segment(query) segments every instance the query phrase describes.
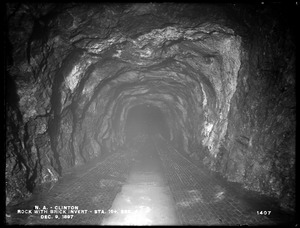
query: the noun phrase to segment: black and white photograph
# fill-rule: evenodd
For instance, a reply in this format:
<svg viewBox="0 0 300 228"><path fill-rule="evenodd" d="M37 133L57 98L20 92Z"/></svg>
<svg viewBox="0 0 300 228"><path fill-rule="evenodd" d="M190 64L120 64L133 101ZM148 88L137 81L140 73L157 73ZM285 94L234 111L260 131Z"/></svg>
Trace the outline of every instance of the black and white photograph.
<svg viewBox="0 0 300 228"><path fill-rule="evenodd" d="M117 2L85 1L73 2L13 1L4 3L4 43L4 113L5 147L3 171L5 175L3 221L5 225L110 226L282 226L298 227L299 222L296 209L296 54L300 2L255 2L251 3L177 2Z"/></svg>

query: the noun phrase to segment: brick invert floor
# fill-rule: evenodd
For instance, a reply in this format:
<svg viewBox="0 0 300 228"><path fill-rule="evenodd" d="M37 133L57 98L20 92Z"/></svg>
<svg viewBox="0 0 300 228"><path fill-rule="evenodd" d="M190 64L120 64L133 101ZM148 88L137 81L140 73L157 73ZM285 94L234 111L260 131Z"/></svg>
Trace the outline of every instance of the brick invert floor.
<svg viewBox="0 0 300 228"><path fill-rule="evenodd" d="M104 160L93 164L95 166L89 167L81 167L77 171L75 176L74 174L67 175L48 192L44 192L37 196L18 205L14 205L8 209L8 214L11 216L5 221L9 224L28 225L35 225L39 224L46 225L69 225L73 224L80 225L100 225L105 215L101 212L107 212L111 206L114 199L120 190L128 174L132 161L133 163L132 157L129 153L119 152L111 155ZM54 206L78 206L79 210L88 210L88 213L84 214L75 214L71 219L67 217L63 219L62 214L51 214L52 219L41 219L41 214L18 214L16 210L27 209L33 209L35 205L48 208L48 216L51 209L54 209ZM55 219L55 215L60 216ZM97 210L97 214L95 214L95 210Z"/></svg>
<svg viewBox="0 0 300 228"><path fill-rule="evenodd" d="M32 198L17 205L7 206L7 213L10 215L6 219L6 224L47 225L101 225L104 218L109 212L114 200L126 181L135 161L134 158L134 153L138 153L138 145L135 150L121 151L112 154L103 160L96 160L90 164L79 167L74 169L68 173L57 183L51 188L44 191L40 194L35 194ZM168 143L166 141L156 138L153 142L162 163L162 169L175 203L175 210L179 221L179 225L275 225L276 223L270 216L258 215L256 212L262 208L254 207L241 199L238 195L229 189L217 179L199 165L194 164L188 160ZM55 206L77 206L82 210L88 210L87 214L74 214L72 219L68 218L63 219L62 214L50 214L52 219L41 219L41 214L18 214L16 210L31 209L36 205L41 207L46 206L49 210ZM53 217L58 215L59 220Z"/></svg>
<svg viewBox="0 0 300 228"><path fill-rule="evenodd" d="M235 226L244 225L273 225L277 224L274 220L269 217L257 213L261 208L252 207L234 194L217 179L212 176L209 172L199 165L197 166L187 159L169 144L165 141L157 138L156 142L156 146L164 167L164 172L167 177L171 191L177 206L177 213L180 218L182 225L231 225Z"/></svg>

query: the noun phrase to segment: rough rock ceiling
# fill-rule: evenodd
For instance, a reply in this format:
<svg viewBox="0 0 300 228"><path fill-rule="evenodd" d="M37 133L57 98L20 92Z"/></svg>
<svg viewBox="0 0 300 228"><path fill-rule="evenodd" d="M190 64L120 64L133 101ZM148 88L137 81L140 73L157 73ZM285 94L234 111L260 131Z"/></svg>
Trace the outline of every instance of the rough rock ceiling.
<svg viewBox="0 0 300 228"><path fill-rule="evenodd" d="M86 111L97 119L95 129L100 129L100 133L96 132L100 145L104 139L109 138L118 143L123 142L124 135L118 135L124 133L124 116L131 107L138 103L150 103L165 110L171 109L171 118L176 120L178 129L172 129L172 133L182 130L187 148L189 135L196 135L196 140L204 146L208 146L212 154L217 154L220 140L224 135L227 124L226 120L230 106L230 100L236 89L237 74L240 66L240 52L241 38L231 29L216 23L198 20L196 24L182 20L176 24L167 22L170 15L161 15L158 6L146 7L142 4L136 4L125 9L113 8L109 4L105 6L99 5L92 6L88 5L81 9L73 6L64 6L64 11L51 5L45 8L45 12L39 10L40 16L34 16L34 22L26 52L29 64L24 62L20 65L32 71L40 70L47 73L41 73L36 81L52 80L53 88L51 101L47 99L42 106L50 107L46 104L50 101L56 122L63 118L62 114L73 108L74 114L73 119L87 121ZM36 89L35 84L28 84L33 88L23 87L23 91L18 91L21 98L20 103L36 104L31 95ZM38 69L47 61L51 62L51 57L64 60L59 63L60 67L54 78L46 67L57 67L51 65ZM124 109L121 120L120 127L116 129L111 128L116 108L121 105ZM28 119L40 114L38 110L33 107L22 110ZM64 58L60 57L60 51L65 45L68 55ZM47 37L37 36L44 30ZM167 8L169 4L162 4L162 8ZM23 6L23 10L34 11ZM42 94L47 97L46 90ZM134 9L134 14L128 14ZM57 124L52 124L57 130ZM192 124L191 119L198 125ZM77 126L82 123L77 121ZM113 131L119 129L117 133Z"/></svg>

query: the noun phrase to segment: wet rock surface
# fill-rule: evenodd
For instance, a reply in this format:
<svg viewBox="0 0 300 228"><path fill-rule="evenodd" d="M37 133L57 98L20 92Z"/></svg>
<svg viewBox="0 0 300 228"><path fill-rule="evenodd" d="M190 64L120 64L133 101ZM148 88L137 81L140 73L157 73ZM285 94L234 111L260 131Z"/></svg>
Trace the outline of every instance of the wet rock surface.
<svg viewBox="0 0 300 228"><path fill-rule="evenodd" d="M293 211L295 206L295 128L296 124L295 71L295 8L283 5L218 5L163 3L131 4L98 4L8 3L6 7L5 47L6 67L5 81L6 133L6 204L16 204L27 198L42 184L51 184L60 180L70 168L79 166L99 157L110 155L119 150L134 146L139 135L141 141L145 134L160 135L185 157L200 165L204 165L209 169L218 172L229 181L240 183L244 187L278 199L282 208Z"/></svg>

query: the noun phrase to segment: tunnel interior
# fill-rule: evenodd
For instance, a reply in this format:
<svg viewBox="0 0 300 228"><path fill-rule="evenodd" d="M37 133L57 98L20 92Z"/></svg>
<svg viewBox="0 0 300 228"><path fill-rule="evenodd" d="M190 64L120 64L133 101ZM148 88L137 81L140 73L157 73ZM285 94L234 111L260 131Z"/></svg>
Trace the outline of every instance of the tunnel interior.
<svg viewBox="0 0 300 228"><path fill-rule="evenodd" d="M11 224L33 224L46 223L50 224L135 225L175 225L252 225L294 222L295 204L295 149L296 115L295 76L296 18L295 7L276 4L243 5L235 4L222 5L162 3L98 4L13 3L6 4L5 51L6 62L5 83L6 149L5 164L6 221ZM46 202L47 213L30 216L28 210L33 202L37 205ZM74 216L74 211L69 212L69 204L81 208L82 215L69 220L63 220ZM37 201L36 193L42 194L44 200ZM49 210L58 207L52 214Z"/></svg>
<svg viewBox="0 0 300 228"><path fill-rule="evenodd" d="M159 108L156 107L149 104L144 104L142 105L138 105L133 107L129 110L125 126L125 142L128 143L133 140L133 138L141 136L153 137L156 135L161 135L164 139L170 140L169 128L166 122L166 118Z"/></svg>

